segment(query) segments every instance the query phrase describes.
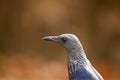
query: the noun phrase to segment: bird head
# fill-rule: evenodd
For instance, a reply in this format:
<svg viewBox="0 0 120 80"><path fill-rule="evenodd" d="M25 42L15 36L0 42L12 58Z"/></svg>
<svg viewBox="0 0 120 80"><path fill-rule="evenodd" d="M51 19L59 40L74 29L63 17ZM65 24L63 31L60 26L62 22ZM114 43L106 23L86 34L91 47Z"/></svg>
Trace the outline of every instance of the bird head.
<svg viewBox="0 0 120 80"><path fill-rule="evenodd" d="M74 50L80 48L82 48L82 46L78 38L73 34L67 34L69 33L65 34L62 34L58 36L47 36L42 38L45 40L52 41L60 44L65 48L68 50Z"/></svg>

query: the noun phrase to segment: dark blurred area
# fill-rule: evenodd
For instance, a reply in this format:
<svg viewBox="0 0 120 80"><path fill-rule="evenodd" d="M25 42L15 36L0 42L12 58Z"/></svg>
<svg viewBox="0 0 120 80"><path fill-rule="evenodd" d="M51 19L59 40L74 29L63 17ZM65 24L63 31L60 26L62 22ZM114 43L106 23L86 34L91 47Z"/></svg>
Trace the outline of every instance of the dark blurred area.
<svg viewBox="0 0 120 80"><path fill-rule="evenodd" d="M57 44L50 42L43 41L42 38L43 36L52 35L59 35L63 33L73 33L77 35L81 41L84 47L86 53L91 62L104 78L106 80L119 80L120 78L119 73L120 75L120 18L120 1L118 0L62 0L0 0L0 80L68 80L67 68L66 63L66 56L65 51L62 47Z"/></svg>

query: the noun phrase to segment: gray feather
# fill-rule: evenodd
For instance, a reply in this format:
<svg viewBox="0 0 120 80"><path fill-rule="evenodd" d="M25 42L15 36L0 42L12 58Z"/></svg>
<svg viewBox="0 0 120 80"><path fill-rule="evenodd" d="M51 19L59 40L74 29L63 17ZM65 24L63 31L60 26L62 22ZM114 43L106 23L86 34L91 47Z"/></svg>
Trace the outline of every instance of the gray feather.
<svg viewBox="0 0 120 80"><path fill-rule="evenodd" d="M102 76L98 73L96 69L92 66L89 60L88 60L84 51L81 43L77 37L73 34L61 34L63 35L55 36L48 36L43 38L43 39L56 42L60 44L66 49L67 53L68 68L69 80L103 80Z"/></svg>

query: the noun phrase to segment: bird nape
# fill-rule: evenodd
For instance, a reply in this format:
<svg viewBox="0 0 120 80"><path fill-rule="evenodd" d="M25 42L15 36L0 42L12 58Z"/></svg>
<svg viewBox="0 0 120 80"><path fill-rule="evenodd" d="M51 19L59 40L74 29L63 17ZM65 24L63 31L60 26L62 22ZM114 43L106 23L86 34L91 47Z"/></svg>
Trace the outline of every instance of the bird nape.
<svg viewBox="0 0 120 80"><path fill-rule="evenodd" d="M58 43L64 47L66 49L67 53L67 57L68 65L67 63L68 68L69 80L103 80L102 76L98 73L96 69L92 66L89 60L88 60L84 51L81 43L77 37L73 34L61 34L63 35L55 36L47 36L42 38L45 40L52 41Z"/></svg>

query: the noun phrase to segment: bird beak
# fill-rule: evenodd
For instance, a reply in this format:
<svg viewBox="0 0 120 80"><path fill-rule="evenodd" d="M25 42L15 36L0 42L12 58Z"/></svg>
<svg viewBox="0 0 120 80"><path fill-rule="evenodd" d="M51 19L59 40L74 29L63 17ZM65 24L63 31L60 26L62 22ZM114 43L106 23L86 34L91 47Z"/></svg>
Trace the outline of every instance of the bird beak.
<svg viewBox="0 0 120 80"><path fill-rule="evenodd" d="M44 40L51 41L58 42L58 37L56 36L48 36L41 38Z"/></svg>

